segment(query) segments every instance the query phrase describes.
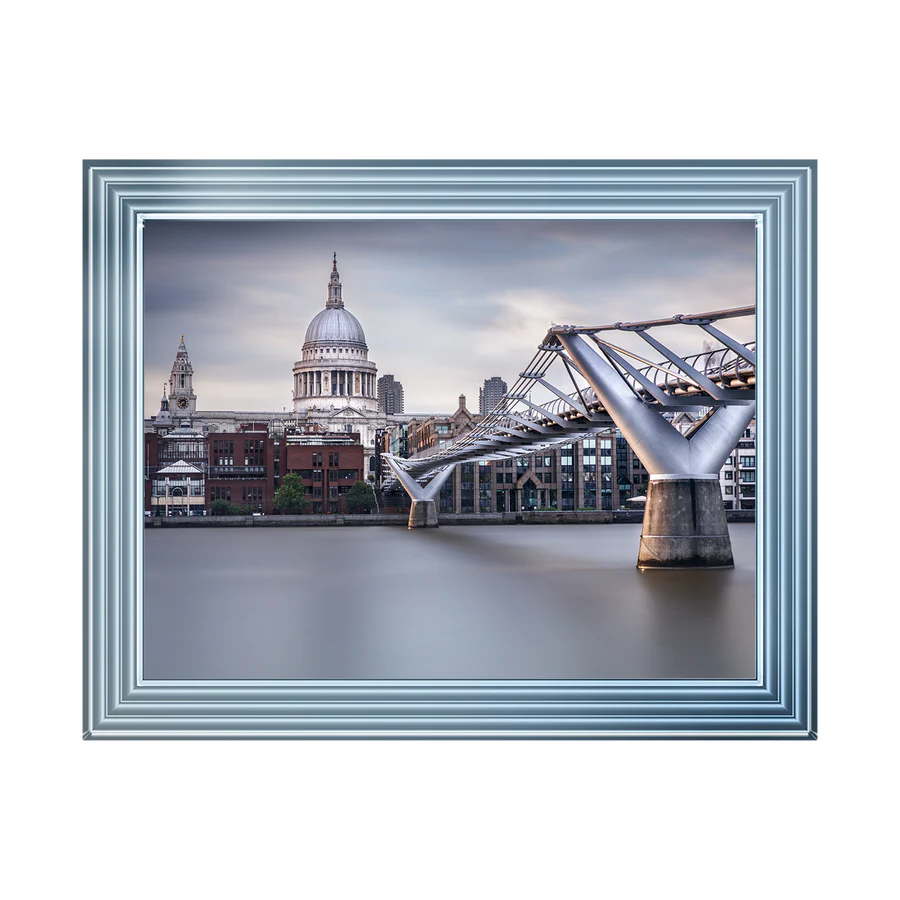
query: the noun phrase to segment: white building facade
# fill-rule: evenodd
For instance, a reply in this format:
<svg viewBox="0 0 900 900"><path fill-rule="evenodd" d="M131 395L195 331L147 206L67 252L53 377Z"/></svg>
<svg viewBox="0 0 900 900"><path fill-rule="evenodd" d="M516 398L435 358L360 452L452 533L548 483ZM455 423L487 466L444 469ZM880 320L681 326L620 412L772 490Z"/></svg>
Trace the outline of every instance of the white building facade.
<svg viewBox="0 0 900 900"><path fill-rule="evenodd" d="M719 477L726 509L745 510L756 508L756 487L757 477L756 454L756 420L754 419L743 433L734 452L730 455L720 473Z"/></svg>

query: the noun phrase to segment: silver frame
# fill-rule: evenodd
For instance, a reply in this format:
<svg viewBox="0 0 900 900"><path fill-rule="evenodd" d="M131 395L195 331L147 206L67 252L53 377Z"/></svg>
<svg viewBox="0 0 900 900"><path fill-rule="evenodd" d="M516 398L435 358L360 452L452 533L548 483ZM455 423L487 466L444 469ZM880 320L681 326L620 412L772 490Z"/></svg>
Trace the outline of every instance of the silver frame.
<svg viewBox="0 0 900 900"><path fill-rule="evenodd" d="M84 738L812 738L816 737L815 474L815 161L89 161L84 161ZM141 676L142 494L140 490L143 394L141 273L143 221L160 218L604 218L755 218L758 226L757 342L759 358L758 606L758 669L753 680L583 681L148 681Z"/></svg>

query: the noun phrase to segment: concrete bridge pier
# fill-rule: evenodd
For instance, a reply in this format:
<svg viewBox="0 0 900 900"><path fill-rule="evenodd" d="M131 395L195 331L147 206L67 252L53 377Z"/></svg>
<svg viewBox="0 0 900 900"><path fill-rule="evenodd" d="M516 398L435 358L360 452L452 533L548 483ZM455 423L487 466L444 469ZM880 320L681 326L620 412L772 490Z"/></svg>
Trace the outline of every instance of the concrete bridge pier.
<svg viewBox="0 0 900 900"><path fill-rule="evenodd" d="M427 499L422 500L412 499L409 519L408 524L408 528L431 527L438 527L438 522L436 504L435 500Z"/></svg>
<svg viewBox="0 0 900 900"><path fill-rule="evenodd" d="M439 526L437 512L436 499L441 489L453 471L454 466L451 464L437 473L427 485L420 485L407 470L403 468L399 461L389 454L382 455L412 500L408 525L409 529L425 527L435 528Z"/></svg>
<svg viewBox="0 0 900 900"><path fill-rule="evenodd" d="M577 365L649 473L650 479L637 566L643 568L729 567L734 565L731 545L718 478L719 472L755 413L755 402L736 399L728 405L718 405L689 435L683 435L655 409L643 402L614 367L577 334L558 334L561 344ZM677 357L672 356L691 377L702 377Z"/></svg>
<svg viewBox="0 0 900 900"><path fill-rule="evenodd" d="M730 567L734 565L731 543L717 474L703 478L670 476L655 478L651 475L647 496L637 567L643 568Z"/></svg>

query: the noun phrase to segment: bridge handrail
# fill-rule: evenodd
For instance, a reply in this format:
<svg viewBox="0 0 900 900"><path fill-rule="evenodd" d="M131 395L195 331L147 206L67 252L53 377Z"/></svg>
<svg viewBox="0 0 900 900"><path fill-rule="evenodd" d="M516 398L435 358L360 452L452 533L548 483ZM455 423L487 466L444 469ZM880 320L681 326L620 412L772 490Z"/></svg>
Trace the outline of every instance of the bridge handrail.
<svg viewBox="0 0 900 900"><path fill-rule="evenodd" d="M669 317L646 320L638 322L619 322L596 326L586 326L552 325L547 334L590 334L603 331L620 330L634 331L679 324L698 325L702 323L709 324L717 320L750 316L755 315L756 309L755 305L751 305L709 312L686 315L680 314Z"/></svg>

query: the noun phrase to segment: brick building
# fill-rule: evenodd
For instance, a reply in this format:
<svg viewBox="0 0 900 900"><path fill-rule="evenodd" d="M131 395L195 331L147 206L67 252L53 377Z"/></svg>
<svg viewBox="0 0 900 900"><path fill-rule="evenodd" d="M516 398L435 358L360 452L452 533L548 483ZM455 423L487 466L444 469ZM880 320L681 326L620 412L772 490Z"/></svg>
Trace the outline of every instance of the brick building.
<svg viewBox="0 0 900 900"><path fill-rule="evenodd" d="M447 442L466 433L484 417L472 413L467 408L465 395L461 394L458 399L458 409L450 416L430 416L424 419L411 418L406 424L406 442L409 456L413 456L432 449L438 449Z"/></svg>
<svg viewBox="0 0 900 900"><path fill-rule="evenodd" d="M257 512L269 515L274 512L274 496L278 486L279 439L270 435L267 427L259 423L248 425L236 432L217 432L207 436L207 468L206 493L207 509L215 500L222 500L244 507L251 513Z"/></svg>
<svg viewBox="0 0 900 900"><path fill-rule="evenodd" d="M209 515L213 502L223 500L242 508L248 513L275 514L274 499L284 474L291 472L302 476L308 502L302 513L347 513L346 495L353 484L366 479L365 452L358 433L331 433L314 424L285 428L278 426L270 428L261 423L249 423L239 431L205 434L183 426L168 434L151 432L144 435L145 479L144 510L151 515Z"/></svg>
<svg viewBox="0 0 900 900"><path fill-rule="evenodd" d="M346 497L352 485L366 479L364 453L358 434L295 434L286 436L284 446L285 472L301 475L306 491L306 497L309 502L303 512L314 513L349 513Z"/></svg>

